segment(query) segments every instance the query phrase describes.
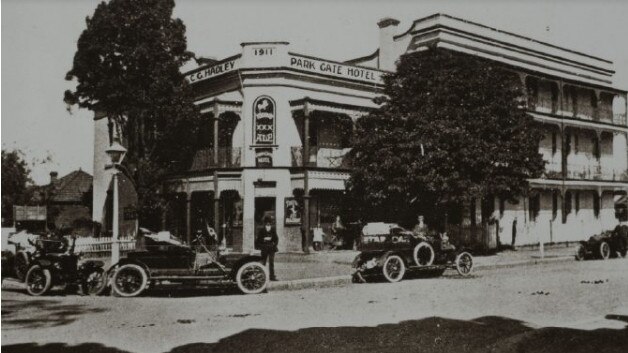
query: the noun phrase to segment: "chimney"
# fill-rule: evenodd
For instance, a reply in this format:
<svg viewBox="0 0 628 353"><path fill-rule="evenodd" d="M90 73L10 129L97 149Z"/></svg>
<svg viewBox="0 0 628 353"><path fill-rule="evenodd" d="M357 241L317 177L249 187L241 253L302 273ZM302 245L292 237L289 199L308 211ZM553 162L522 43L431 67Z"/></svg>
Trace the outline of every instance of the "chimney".
<svg viewBox="0 0 628 353"><path fill-rule="evenodd" d="M58 172L54 171L50 172L50 184L52 185L56 183L58 176Z"/></svg>
<svg viewBox="0 0 628 353"><path fill-rule="evenodd" d="M400 22L398 20L391 18L385 18L378 21L379 31L379 69L391 71L395 71L395 66L396 56L393 49L394 43L394 37L397 27Z"/></svg>

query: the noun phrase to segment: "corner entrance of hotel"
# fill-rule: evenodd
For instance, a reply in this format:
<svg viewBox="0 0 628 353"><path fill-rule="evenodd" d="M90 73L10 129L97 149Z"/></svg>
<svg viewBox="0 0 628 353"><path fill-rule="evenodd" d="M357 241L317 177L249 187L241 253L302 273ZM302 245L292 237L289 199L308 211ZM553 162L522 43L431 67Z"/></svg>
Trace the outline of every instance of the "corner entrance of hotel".
<svg viewBox="0 0 628 353"><path fill-rule="evenodd" d="M274 228L276 228L276 218L275 201L275 197L255 197L255 237L263 226L266 220L271 220Z"/></svg>

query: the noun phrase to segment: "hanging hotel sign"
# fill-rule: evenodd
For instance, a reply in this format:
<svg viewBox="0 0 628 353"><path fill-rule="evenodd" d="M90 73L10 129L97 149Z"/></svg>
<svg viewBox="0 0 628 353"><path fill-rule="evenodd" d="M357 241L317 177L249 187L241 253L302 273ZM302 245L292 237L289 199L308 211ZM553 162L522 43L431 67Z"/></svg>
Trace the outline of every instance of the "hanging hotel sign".
<svg viewBox="0 0 628 353"><path fill-rule="evenodd" d="M274 100L267 96L260 96L253 102L253 124L254 128L253 135L253 144L258 145L272 145L275 141L275 132L276 106Z"/></svg>
<svg viewBox="0 0 628 353"><path fill-rule="evenodd" d="M192 73L186 75L186 78L189 83L194 83L209 79L229 72L233 71L239 67L239 58L234 58L236 59L225 60L216 64L212 66L206 67Z"/></svg>
<svg viewBox="0 0 628 353"><path fill-rule="evenodd" d="M298 55L290 54L290 67L299 70L307 71L342 78L363 81L378 84L383 84L382 76L383 72L377 70L323 60Z"/></svg>

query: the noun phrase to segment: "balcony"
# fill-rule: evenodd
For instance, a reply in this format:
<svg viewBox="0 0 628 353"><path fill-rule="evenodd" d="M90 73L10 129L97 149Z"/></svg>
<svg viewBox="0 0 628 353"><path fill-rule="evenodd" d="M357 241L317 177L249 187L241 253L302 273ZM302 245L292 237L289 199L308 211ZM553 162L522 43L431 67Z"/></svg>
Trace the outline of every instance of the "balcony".
<svg viewBox="0 0 628 353"><path fill-rule="evenodd" d="M346 154L352 149L348 148L329 148L314 146L310 146L309 158L305 166L312 167L329 168L348 169L350 167L346 158ZM303 166L303 146L295 146L291 148L292 162L292 167L298 167Z"/></svg>
<svg viewBox="0 0 628 353"><path fill-rule="evenodd" d="M213 168L236 168L241 166L241 148L237 147L232 148L230 147L222 147L218 149L218 160L214 161L214 152L213 148L202 149L197 151L193 159L192 164L189 170L192 171L196 171L205 170Z"/></svg>

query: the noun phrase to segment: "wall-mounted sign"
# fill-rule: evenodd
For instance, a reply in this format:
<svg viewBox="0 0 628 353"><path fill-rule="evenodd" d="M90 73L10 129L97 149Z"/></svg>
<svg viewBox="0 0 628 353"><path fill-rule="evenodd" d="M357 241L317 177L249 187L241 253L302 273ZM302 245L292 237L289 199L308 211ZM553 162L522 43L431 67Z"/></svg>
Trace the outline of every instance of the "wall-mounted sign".
<svg viewBox="0 0 628 353"><path fill-rule="evenodd" d="M274 100L267 96L260 96L253 102L253 124L254 128L253 135L253 144L260 145L266 144L271 145L275 143L275 132L276 108Z"/></svg>
<svg viewBox="0 0 628 353"><path fill-rule="evenodd" d="M273 153L272 148L257 148L255 151L255 155L256 167L272 167L273 163Z"/></svg>
<svg viewBox="0 0 628 353"><path fill-rule="evenodd" d="M363 81L380 84L383 84L382 75L382 71L350 65L318 59L297 55L290 55L290 67L296 69L343 78Z"/></svg>
<svg viewBox="0 0 628 353"><path fill-rule="evenodd" d="M233 59L231 60L226 60L217 64L202 69L186 75L187 82L194 83L201 81L232 71L239 67L239 59Z"/></svg>
<svg viewBox="0 0 628 353"><path fill-rule="evenodd" d="M302 208L301 204L298 199L294 198L285 198L285 225L296 225L301 224L302 212Z"/></svg>

